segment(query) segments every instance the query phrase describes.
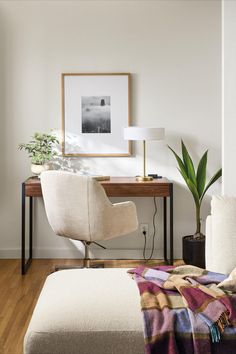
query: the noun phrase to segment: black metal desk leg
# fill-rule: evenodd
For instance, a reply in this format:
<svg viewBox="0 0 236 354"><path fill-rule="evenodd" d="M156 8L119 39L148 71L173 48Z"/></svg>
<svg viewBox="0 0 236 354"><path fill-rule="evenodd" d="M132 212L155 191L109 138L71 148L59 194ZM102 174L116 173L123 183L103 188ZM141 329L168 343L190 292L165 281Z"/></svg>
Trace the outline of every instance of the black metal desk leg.
<svg viewBox="0 0 236 354"><path fill-rule="evenodd" d="M22 183L22 237L21 254L21 270L23 276L25 273L25 183Z"/></svg>
<svg viewBox="0 0 236 354"><path fill-rule="evenodd" d="M168 261L167 256L167 202L166 197L163 197L163 227L164 243L164 259L166 262Z"/></svg>
<svg viewBox="0 0 236 354"><path fill-rule="evenodd" d="M21 271L22 275L25 275L32 261L33 238L33 199L34 198L30 197L29 202L29 257L27 261L26 262L26 257L25 252L26 246L25 233L26 235L25 224L25 214L26 204L25 187L25 183L23 183L22 186L22 240L21 261Z"/></svg>
<svg viewBox="0 0 236 354"><path fill-rule="evenodd" d="M170 216L170 231L169 229L170 235L170 264L173 265L174 252L173 237L173 184L170 184Z"/></svg>
<svg viewBox="0 0 236 354"><path fill-rule="evenodd" d="M32 260L32 256L33 256L32 252L33 236L33 198L31 195L30 199L29 210L29 256L30 260Z"/></svg>

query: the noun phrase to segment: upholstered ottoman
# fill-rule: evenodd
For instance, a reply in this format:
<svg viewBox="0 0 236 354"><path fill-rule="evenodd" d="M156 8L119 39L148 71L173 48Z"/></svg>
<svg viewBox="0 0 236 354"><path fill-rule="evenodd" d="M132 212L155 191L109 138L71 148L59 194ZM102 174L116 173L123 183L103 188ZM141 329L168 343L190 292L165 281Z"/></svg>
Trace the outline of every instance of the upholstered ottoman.
<svg viewBox="0 0 236 354"><path fill-rule="evenodd" d="M142 318L140 308L139 292L136 284L129 276L126 269L74 269L55 272L47 278L37 303L24 340L24 354L139 354L144 354L144 343L142 329Z"/></svg>

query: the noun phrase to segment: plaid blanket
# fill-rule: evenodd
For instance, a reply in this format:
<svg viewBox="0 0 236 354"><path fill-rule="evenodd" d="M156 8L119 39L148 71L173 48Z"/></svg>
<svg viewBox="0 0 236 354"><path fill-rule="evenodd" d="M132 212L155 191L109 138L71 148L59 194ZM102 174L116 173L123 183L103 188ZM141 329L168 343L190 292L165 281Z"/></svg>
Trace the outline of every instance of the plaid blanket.
<svg viewBox="0 0 236 354"><path fill-rule="evenodd" d="M236 354L236 293L231 292L236 290L236 275L228 277L224 274L210 272L193 266L182 266L178 267L164 266L151 268L139 267L128 271L136 282L138 286L141 297L141 306L144 322L145 353L150 354L156 353L161 354L206 354L211 353Z"/></svg>

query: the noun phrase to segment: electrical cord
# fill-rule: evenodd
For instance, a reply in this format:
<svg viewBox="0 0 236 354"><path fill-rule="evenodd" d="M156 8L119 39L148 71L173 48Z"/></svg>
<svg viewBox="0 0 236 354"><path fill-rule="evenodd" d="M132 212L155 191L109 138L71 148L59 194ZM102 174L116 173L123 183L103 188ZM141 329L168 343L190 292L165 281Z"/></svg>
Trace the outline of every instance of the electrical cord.
<svg viewBox="0 0 236 354"><path fill-rule="evenodd" d="M144 240L143 255L143 259L146 261L150 260L152 258L154 250L155 239L156 235L156 228L155 221L157 213L157 206L156 197L153 197L154 205L153 223L153 227L152 244L151 253L149 257L146 258L146 246L147 242L146 231L144 230L143 232Z"/></svg>

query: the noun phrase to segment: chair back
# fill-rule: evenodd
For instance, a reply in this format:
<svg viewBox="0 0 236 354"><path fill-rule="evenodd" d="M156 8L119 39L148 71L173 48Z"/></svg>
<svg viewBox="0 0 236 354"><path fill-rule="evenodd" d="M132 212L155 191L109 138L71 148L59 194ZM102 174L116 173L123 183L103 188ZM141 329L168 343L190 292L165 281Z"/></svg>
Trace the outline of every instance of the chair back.
<svg viewBox="0 0 236 354"><path fill-rule="evenodd" d="M95 179L91 177L78 175L73 173L62 171L46 171L41 174L41 178L42 192L47 216L49 223L54 231L57 235L79 240L84 241L90 241L102 239L104 238L103 219L102 215L106 212L106 209L111 207L112 205L107 197L103 188Z"/></svg>

